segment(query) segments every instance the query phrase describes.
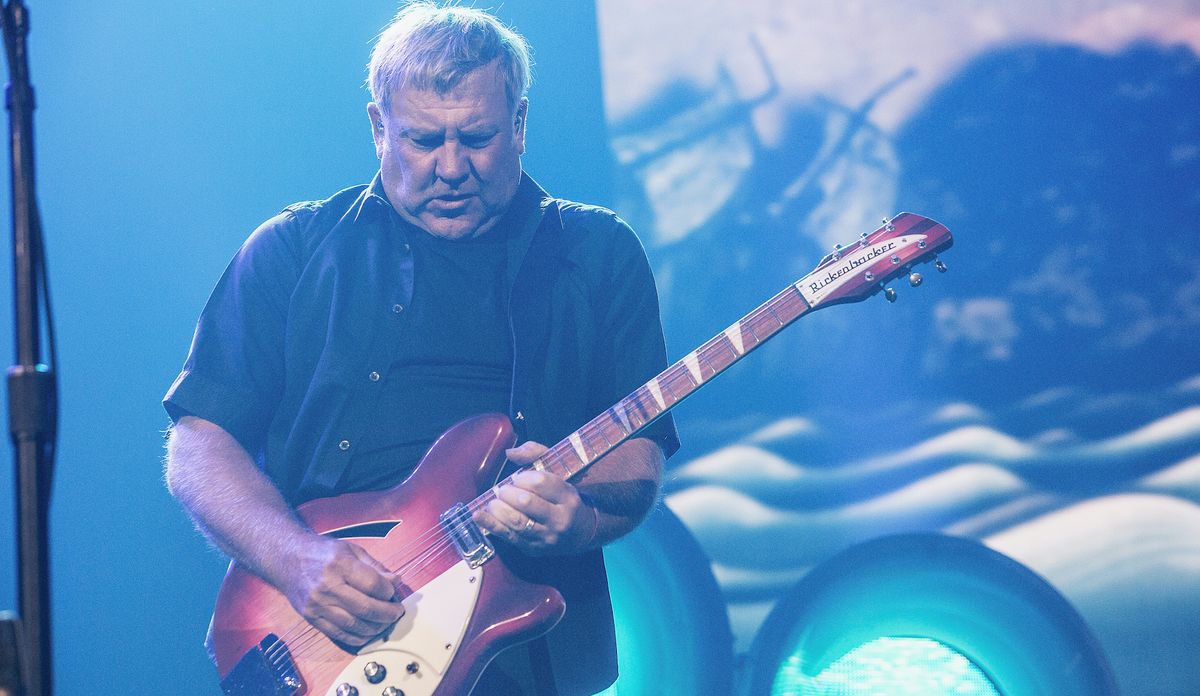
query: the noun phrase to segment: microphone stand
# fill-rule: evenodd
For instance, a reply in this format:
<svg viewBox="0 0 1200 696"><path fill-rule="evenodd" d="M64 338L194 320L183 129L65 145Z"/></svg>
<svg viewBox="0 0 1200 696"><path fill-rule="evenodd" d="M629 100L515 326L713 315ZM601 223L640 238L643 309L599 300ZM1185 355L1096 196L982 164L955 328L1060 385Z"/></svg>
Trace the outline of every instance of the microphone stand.
<svg viewBox="0 0 1200 696"><path fill-rule="evenodd" d="M28 12L21 0L8 0L3 7L2 24L10 81L6 89L6 107L10 114L14 282L14 306L17 364L8 369L9 425L16 457L20 623L15 635L24 669L20 671L24 684L13 685L14 693L26 696L52 696L52 673L48 536L49 509L57 415L57 388L54 373L41 360L41 305L45 306L47 319L45 327L51 366L56 365L53 330L40 225L34 188L33 129L34 93L30 82L25 40L29 30Z"/></svg>

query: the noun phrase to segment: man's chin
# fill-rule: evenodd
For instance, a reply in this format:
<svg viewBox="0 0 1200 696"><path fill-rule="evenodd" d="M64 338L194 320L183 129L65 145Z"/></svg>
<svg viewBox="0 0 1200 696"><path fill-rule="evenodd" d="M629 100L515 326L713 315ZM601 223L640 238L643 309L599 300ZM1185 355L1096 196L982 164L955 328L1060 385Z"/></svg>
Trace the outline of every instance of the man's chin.
<svg viewBox="0 0 1200 696"><path fill-rule="evenodd" d="M483 232L482 222L478 217L469 215L461 216L422 216L419 220L423 229L434 236L449 239L461 239L473 237Z"/></svg>

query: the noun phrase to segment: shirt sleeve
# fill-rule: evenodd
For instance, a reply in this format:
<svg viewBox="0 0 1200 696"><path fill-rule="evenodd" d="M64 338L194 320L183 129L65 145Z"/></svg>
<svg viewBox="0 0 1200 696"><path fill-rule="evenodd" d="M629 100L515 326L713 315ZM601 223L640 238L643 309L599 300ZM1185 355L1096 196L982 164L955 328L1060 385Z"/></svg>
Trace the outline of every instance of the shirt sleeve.
<svg viewBox="0 0 1200 696"><path fill-rule="evenodd" d="M657 290L644 249L632 229L616 215L609 214L613 227L609 238L613 244L609 278L596 364L598 368L594 382L594 409L599 410L610 406L667 368L665 341L660 318ZM680 447L673 416L668 412L637 435L658 443L668 458Z"/></svg>
<svg viewBox="0 0 1200 696"><path fill-rule="evenodd" d="M292 240L299 221L295 212L289 210L267 221L249 237L225 270L201 312L185 364L164 398L163 405L173 423L188 414L213 422L234 436L247 451L255 455L264 443L266 432L284 387L284 340L289 299L299 277L300 261Z"/></svg>

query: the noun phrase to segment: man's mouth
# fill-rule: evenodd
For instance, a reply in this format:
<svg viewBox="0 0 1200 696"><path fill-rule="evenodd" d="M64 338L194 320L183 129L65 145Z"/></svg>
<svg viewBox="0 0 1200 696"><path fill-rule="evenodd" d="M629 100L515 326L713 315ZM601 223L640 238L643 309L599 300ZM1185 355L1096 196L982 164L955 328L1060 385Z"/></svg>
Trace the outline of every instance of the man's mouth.
<svg viewBox="0 0 1200 696"><path fill-rule="evenodd" d="M434 197L428 203L428 208L433 214L455 216L463 214L469 209L470 201L474 196L473 194L448 194Z"/></svg>

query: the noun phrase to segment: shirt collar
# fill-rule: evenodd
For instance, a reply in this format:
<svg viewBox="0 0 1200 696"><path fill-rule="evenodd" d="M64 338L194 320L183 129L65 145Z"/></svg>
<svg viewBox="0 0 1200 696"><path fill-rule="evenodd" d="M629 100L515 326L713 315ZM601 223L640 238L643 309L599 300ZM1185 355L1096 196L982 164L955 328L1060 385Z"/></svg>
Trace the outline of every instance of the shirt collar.
<svg viewBox="0 0 1200 696"><path fill-rule="evenodd" d="M351 219L353 223L358 223L364 215L368 216L384 214L385 218L389 212L394 212L383 186L381 172L377 171L371 182L363 191L353 205Z"/></svg>
<svg viewBox="0 0 1200 696"><path fill-rule="evenodd" d="M524 256L542 222L548 206L554 199L526 173L522 172L520 183L511 205L516 210L510 210L514 215L514 233L511 239L516 243L512 245L512 260L519 262ZM399 217L388 198L382 180L382 172L378 170L355 204L353 218L356 223L365 214L377 214L381 212ZM514 271L520 264L512 264Z"/></svg>

